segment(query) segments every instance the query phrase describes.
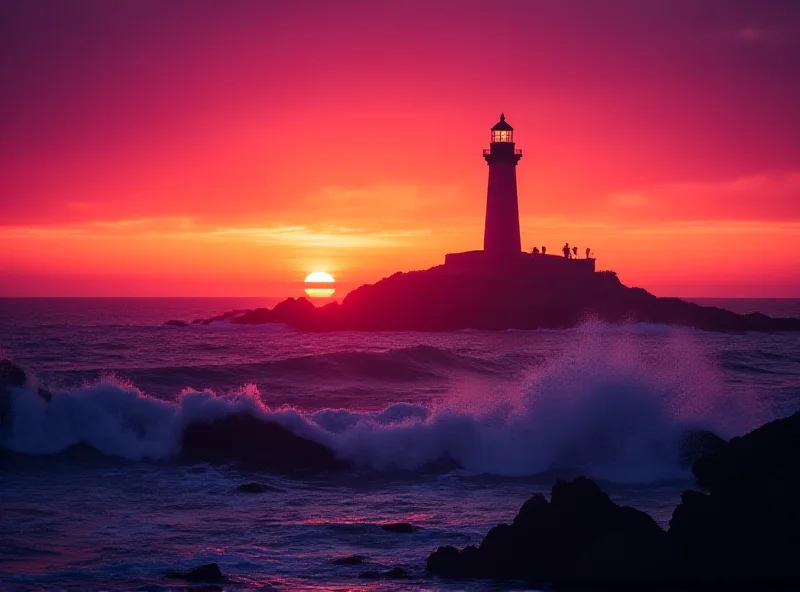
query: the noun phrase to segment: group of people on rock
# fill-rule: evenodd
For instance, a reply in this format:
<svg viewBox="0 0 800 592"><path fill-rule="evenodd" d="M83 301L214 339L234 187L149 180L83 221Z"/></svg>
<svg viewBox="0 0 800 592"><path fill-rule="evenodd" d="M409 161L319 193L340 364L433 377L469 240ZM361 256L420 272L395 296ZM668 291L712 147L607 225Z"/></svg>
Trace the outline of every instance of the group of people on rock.
<svg viewBox="0 0 800 592"><path fill-rule="evenodd" d="M565 258L572 259L578 259L578 246L569 247L569 243L565 243L564 247L562 249L563 254ZM542 246L541 250L537 247L533 247L532 253L535 255L541 254L545 255L547 251L546 246ZM590 258L591 250L588 246L585 250L585 256L587 259Z"/></svg>

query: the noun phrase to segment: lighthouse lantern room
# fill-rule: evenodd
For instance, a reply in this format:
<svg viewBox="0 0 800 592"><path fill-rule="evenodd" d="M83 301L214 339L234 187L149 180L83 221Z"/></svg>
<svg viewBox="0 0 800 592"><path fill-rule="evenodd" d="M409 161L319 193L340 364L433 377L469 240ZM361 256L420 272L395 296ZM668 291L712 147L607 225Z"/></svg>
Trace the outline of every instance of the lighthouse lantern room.
<svg viewBox="0 0 800 592"><path fill-rule="evenodd" d="M513 127L505 120L505 116L501 112L500 120L496 125L491 128L491 143L508 142L513 143Z"/></svg>

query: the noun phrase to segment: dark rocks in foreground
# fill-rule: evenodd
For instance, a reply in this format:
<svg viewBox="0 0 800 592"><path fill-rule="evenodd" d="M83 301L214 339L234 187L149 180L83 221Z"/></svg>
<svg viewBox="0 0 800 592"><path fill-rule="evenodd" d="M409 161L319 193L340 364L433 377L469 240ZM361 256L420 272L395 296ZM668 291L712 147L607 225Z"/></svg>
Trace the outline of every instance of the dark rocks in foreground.
<svg viewBox="0 0 800 592"><path fill-rule="evenodd" d="M708 494L687 490L673 513L669 531L679 558L678 564L689 578L712 581L725 577L730 580L800 584L800 572L795 561L800 554L800 411L789 417L770 422L743 436L735 438L713 454L696 461L692 469L699 483L708 489Z"/></svg>
<svg viewBox="0 0 800 592"><path fill-rule="evenodd" d="M370 285L363 285L349 293L341 304L333 303L317 308L304 298L289 298L271 309L263 308L246 311L234 311L200 322L206 324L219 320L226 320L234 324L282 323L299 329L320 331L343 330L403 330L442 331L468 329L499 330L573 327L590 320L618 323L639 322L686 326L713 331L800 331L800 318L774 318L758 313L742 315L718 308L701 306L675 298L659 298L640 288L629 288L622 284L613 272L603 272L556 280L540 277L506 275L484 276L451 273L443 265L426 270L395 274Z"/></svg>
<svg viewBox="0 0 800 592"><path fill-rule="evenodd" d="M337 459L332 451L323 445L295 434L277 422L261 419L247 413L238 413L206 422L199 422L188 425L183 432L181 452L182 459L191 462L208 462L213 464L232 463L245 468L265 470L285 473L307 471L315 471L345 468L345 464Z"/></svg>
<svg viewBox="0 0 800 592"><path fill-rule="evenodd" d="M714 454L726 446L727 441L710 431L706 430L687 430L681 436L678 443L678 460L681 467L688 468L693 466L695 462L700 459Z"/></svg>
<svg viewBox="0 0 800 592"><path fill-rule="evenodd" d="M696 461L692 468L698 483L712 492L722 490L749 490L754 487L763 487L766 481L779 478L783 481L800 476L800 411L788 417L772 421L740 437L732 438L728 444L715 452Z"/></svg>
<svg viewBox="0 0 800 592"><path fill-rule="evenodd" d="M445 577L517 579L540 585L560 587L589 586L593 588L626 585L647 586L675 586L683 589L792 587L800 584L796 561L800 553L800 412L788 418L774 421L726 444L706 436L698 436L714 449L711 454L696 461L693 468L698 481L709 488L709 493L686 491L673 514L668 531L662 530L647 514L614 504L592 481L581 477L570 483L559 481L553 488L550 501L538 494L526 502L512 524L501 524L491 529L480 545L459 550L451 546L441 547L427 558L428 571Z"/></svg>
<svg viewBox="0 0 800 592"><path fill-rule="evenodd" d="M524 504L512 524L502 524L492 528L478 547L469 546L460 551L452 547L441 547L428 557L427 568L431 572L450 577L474 577L517 580L554 585L576 585L600 581L633 582L643 581L664 572L667 547L667 535L650 516L635 509L617 505L590 479L578 478L571 482L558 481L553 488L550 502L541 495L536 495Z"/></svg>

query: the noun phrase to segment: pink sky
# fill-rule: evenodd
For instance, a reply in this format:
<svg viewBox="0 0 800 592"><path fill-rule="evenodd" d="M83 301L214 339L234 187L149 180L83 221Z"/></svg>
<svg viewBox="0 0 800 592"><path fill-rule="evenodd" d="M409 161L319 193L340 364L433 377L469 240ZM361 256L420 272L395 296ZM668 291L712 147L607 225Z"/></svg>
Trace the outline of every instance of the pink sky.
<svg viewBox="0 0 800 592"><path fill-rule="evenodd" d="M487 168L481 157L491 127L504 110L525 155L518 168L524 249L544 244L555 250L565 241L594 249L600 269L616 269L623 281L667 296L800 296L800 83L800 4L791 1L659 0L459 2L293 1L21 1L0 3L3 132L0 139L0 295L288 295L311 270L331 271L343 290L400 271L442 263L444 253L481 247Z"/></svg>

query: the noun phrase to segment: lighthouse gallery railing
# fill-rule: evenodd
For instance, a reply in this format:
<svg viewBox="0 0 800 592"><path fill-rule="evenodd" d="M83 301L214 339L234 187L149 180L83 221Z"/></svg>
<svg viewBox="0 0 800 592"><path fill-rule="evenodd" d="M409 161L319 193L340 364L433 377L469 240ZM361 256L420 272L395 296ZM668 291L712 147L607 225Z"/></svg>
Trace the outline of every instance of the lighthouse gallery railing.
<svg viewBox="0 0 800 592"><path fill-rule="evenodd" d="M487 155L491 154L491 149L483 149L483 155ZM522 155L522 150L520 149L515 149L514 152L515 155Z"/></svg>

